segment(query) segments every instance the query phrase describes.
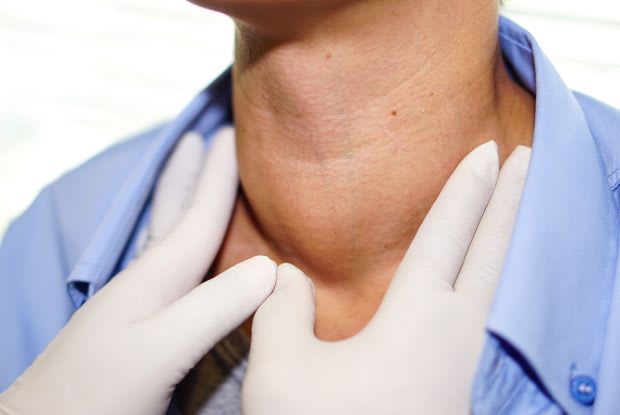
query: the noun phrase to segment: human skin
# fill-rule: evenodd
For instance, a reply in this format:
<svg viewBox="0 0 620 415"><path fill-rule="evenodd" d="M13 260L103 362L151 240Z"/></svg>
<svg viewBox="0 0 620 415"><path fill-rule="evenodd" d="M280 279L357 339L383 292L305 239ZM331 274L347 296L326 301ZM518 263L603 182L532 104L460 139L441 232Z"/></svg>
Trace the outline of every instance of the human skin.
<svg viewBox="0 0 620 415"><path fill-rule="evenodd" d="M279 262L292 262L312 278L316 289L316 335L325 340L343 339L357 333L373 316L398 265L429 208L458 162L475 147L491 138L497 141L502 162L518 144L531 145L534 120L534 98L509 78L498 48L497 31L498 3L494 0L360 0L356 1L248 0L193 0L198 5L229 14L236 22L236 46L233 76L233 102L241 189L225 240L211 273L215 275L244 259L261 253Z"/></svg>

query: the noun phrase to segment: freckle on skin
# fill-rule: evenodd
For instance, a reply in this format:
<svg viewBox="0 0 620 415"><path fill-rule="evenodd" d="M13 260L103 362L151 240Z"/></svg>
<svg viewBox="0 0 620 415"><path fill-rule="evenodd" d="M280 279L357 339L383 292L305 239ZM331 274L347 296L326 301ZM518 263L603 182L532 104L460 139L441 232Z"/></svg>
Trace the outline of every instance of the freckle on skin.
<svg viewBox="0 0 620 415"><path fill-rule="evenodd" d="M328 60L332 58L332 54L331 53L327 53L325 56L326 59Z"/></svg>
<svg viewBox="0 0 620 415"><path fill-rule="evenodd" d="M397 115L397 111L395 110L394 110L391 112L392 116L396 116Z"/></svg>

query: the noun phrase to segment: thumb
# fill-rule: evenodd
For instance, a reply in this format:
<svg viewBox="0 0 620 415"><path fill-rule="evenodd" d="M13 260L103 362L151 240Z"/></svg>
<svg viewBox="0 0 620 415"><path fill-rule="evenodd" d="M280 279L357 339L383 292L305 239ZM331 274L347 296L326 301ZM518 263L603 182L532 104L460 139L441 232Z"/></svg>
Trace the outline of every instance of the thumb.
<svg viewBox="0 0 620 415"><path fill-rule="evenodd" d="M178 300L167 307L145 322L147 332L155 335L149 341L158 345L154 349L157 355L156 359L163 364L175 364L182 376L194 366L213 346L234 329L241 325L260 305L274 289L276 264L266 256L257 256L244 261L232 267L221 274L203 283Z"/></svg>
<svg viewBox="0 0 620 415"><path fill-rule="evenodd" d="M314 288L309 278L301 270L290 264L286 263L277 267L277 282L273 293L260 307L254 316L252 328L251 360L263 360L269 353L279 356L289 353L295 353L302 345L315 339L314 332L315 311Z"/></svg>

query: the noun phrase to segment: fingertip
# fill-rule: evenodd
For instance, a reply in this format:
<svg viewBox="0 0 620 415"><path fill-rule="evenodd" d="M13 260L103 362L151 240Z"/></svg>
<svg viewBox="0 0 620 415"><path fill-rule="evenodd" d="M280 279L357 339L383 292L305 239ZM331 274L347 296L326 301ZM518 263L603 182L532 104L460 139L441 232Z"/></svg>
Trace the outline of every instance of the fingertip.
<svg viewBox="0 0 620 415"><path fill-rule="evenodd" d="M531 156L531 151L533 150L529 147L522 145L518 145L513 151L510 155L507 160L507 162L510 160L515 160L520 163L528 163Z"/></svg>
<svg viewBox="0 0 620 415"><path fill-rule="evenodd" d="M311 279L302 271L298 268L292 264L288 263L283 263L278 266L277 271L277 278L276 289L280 288L303 281L308 285L314 295L315 291L315 287Z"/></svg>
<svg viewBox="0 0 620 415"><path fill-rule="evenodd" d="M217 130L212 138L208 142L210 147L207 152L205 160L205 168L210 165L224 165L228 166L229 174L236 179L237 167L235 144L235 129L230 126L224 126Z"/></svg>
<svg viewBox="0 0 620 415"><path fill-rule="evenodd" d="M522 145L524 144L520 144L516 146L515 150L513 150L514 153L521 152L531 152L532 148L530 146Z"/></svg>
<svg viewBox="0 0 620 415"><path fill-rule="evenodd" d="M191 132L186 133L183 137L179 142L178 147L188 147L192 151L197 151L203 149L203 139L201 135L193 131L189 131ZM180 150L176 149L175 152Z"/></svg>
<svg viewBox="0 0 620 415"><path fill-rule="evenodd" d="M266 296L270 294L273 291L276 284L276 271L277 265L273 260L266 256L262 256L253 257L242 262L242 265L244 269L242 272L247 273L247 277L256 288L258 290Z"/></svg>
<svg viewBox="0 0 620 415"><path fill-rule="evenodd" d="M314 339L314 327L315 307L314 298L308 279L300 269L291 264L285 263L277 267L277 281L273 293L263 302L255 313L252 325L252 353L262 353L255 350L267 350L280 356L296 352L308 342Z"/></svg>
<svg viewBox="0 0 620 415"><path fill-rule="evenodd" d="M219 142L228 141L235 138L235 131L234 127L230 126L222 126L224 127L219 128L216 132L213 140L214 144Z"/></svg>
<svg viewBox="0 0 620 415"><path fill-rule="evenodd" d="M296 275L300 274L304 275L304 273L298 268L292 264L290 263L282 263L277 267L277 271L278 275Z"/></svg>
<svg viewBox="0 0 620 415"><path fill-rule="evenodd" d="M525 146L519 145L512 152L505 162L502 168L502 175L505 176L514 177L520 181L522 181L526 178L531 154L531 148Z"/></svg>
<svg viewBox="0 0 620 415"><path fill-rule="evenodd" d="M257 268L262 269L266 272L275 272L277 268L276 262L267 256L263 255L259 255L251 258L246 261L250 263Z"/></svg>
<svg viewBox="0 0 620 415"><path fill-rule="evenodd" d="M495 184L499 173L499 156L498 145L493 139L480 145L470 152L462 161L462 165L468 167L474 174L477 177L491 186Z"/></svg>
<svg viewBox="0 0 620 415"><path fill-rule="evenodd" d="M479 146L480 151L488 151L486 152L497 154L499 150L498 143L494 140L492 139L484 143Z"/></svg>
<svg viewBox="0 0 620 415"><path fill-rule="evenodd" d="M282 282L285 282L298 279L309 279L300 269L293 265L289 263L282 263L277 268L277 274L278 280L282 280Z"/></svg>

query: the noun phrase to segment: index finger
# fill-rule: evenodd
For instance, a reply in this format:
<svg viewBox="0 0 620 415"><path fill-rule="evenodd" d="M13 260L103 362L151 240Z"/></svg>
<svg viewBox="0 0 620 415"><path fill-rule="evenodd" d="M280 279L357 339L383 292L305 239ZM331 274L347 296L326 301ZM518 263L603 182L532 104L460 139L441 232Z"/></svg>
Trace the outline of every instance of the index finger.
<svg viewBox="0 0 620 415"><path fill-rule="evenodd" d="M497 145L492 140L476 148L461 161L445 185L420 227L394 276L380 309L402 305L408 309L412 296L419 285L418 280L429 279L439 283L451 290L476 229L496 183L499 167Z"/></svg>
<svg viewBox="0 0 620 415"><path fill-rule="evenodd" d="M497 185L494 191L486 211L477 230L455 285L456 291L479 298L485 306L489 306L493 298L511 236L529 164L531 149L519 145L508 158L501 169Z"/></svg>
<svg viewBox="0 0 620 415"><path fill-rule="evenodd" d="M117 277L111 283L118 290L119 282L125 292L139 293L139 301L131 301L134 307L140 307L145 313L162 307L181 297L201 282L214 258L224 237L230 219L238 188L238 181L234 135L234 128L223 128L217 133L205 158L204 165L192 202L172 230L158 243L148 250ZM121 301L123 295L117 295L117 303Z"/></svg>

